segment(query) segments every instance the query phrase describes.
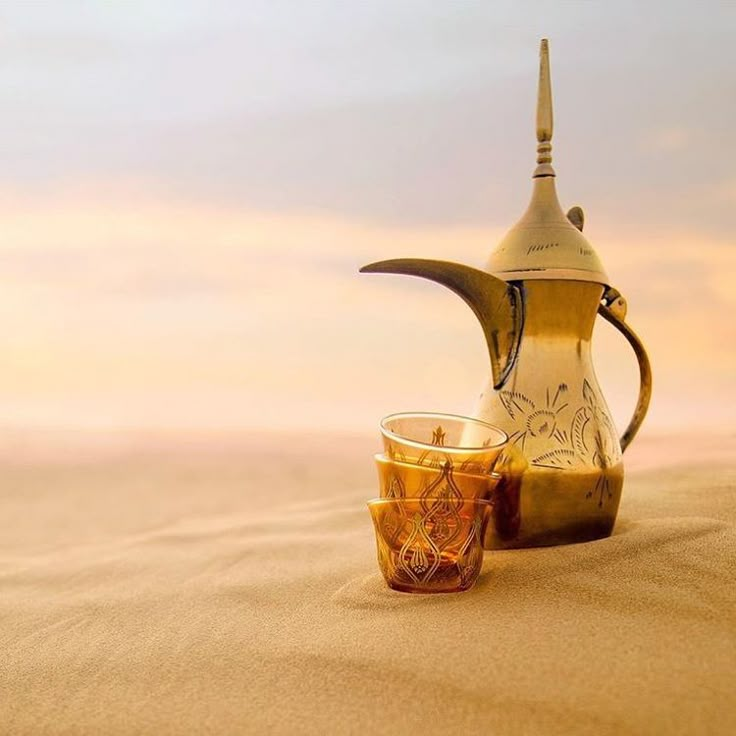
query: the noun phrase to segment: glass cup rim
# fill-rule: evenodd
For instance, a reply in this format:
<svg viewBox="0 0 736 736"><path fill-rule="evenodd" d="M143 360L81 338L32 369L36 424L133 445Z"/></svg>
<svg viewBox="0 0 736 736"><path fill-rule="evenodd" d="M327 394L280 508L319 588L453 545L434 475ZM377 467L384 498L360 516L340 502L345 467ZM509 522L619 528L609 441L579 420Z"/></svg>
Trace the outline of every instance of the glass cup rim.
<svg viewBox="0 0 736 736"><path fill-rule="evenodd" d="M448 499L444 497L430 496L432 497L414 497L384 498L380 497L371 499L366 502L368 507L390 504L412 502L422 504L428 501L443 501ZM490 507L494 503L492 499L472 498L455 499L463 504L466 503L475 504L482 507L485 506Z"/></svg>
<svg viewBox="0 0 736 736"><path fill-rule="evenodd" d="M391 440L420 449L452 454L478 454L502 447L509 442L508 435L501 428L479 419L462 415L439 412L396 412L382 418L379 425L382 434ZM498 442L483 446L458 447L453 445L447 446L440 446L411 439L389 429L386 425L389 421L398 419L431 418L459 420L479 425L496 434L501 438Z"/></svg>
<svg viewBox="0 0 736 736"><path fill-rule="evenodd" d="M428 465L420 465L407 461L396 460L389 457L384 453L374 453L374 462L378 465L393 465L407 469L417 469L429 472L431 471L440 472L442 467L435 467ZM497 471L493 470L481 473L473 473L459 468L452 468L453 476L471 476L481 478L485 478L500 479L503 475Z"/></svg>

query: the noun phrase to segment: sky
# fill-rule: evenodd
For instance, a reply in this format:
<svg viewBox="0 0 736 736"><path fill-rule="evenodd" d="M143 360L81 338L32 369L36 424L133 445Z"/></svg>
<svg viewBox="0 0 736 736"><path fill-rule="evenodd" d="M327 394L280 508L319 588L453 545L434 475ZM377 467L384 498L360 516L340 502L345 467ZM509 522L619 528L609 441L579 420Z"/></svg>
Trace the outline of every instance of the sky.
<svg viewBox="0 0 736 736"><path fill-rule="evenodd" d="M736 111L736 5L732 3L467 2L461 1L73 2L0 2L0 356L0 425L13 427L338 429L353 432L373 431L380 415L403 408L471 412L489 371L481 332L463 302L436 285L406 278L357 275L359 265L380 258L417 255L480 264L527 206L535 157L534 116L539 38L549 37L555 112L554 161L562 207L580 204L586 211L586 234L629 304L628 320L650 350L656 388L646 428L716 430L733 426L736 403L736 242L736 160L732 132ZM635 402L637 378L634 356L608 325L600 324L594 335L595 366L618 426L624 427Z"/></svg>

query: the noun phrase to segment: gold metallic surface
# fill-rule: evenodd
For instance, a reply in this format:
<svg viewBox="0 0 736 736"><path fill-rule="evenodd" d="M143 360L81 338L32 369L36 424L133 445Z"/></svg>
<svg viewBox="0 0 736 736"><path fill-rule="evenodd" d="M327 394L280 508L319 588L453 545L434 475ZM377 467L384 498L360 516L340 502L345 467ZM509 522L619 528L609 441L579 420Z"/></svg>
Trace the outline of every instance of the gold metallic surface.
<svg viewBox="0 0 736 736"><path fill-rule="evenodd" d="M580 206L574 206L569 209L566 216L570 221L579 231L583 232L584 222L584 212Z"/></svg>
<svg viewBox="0 0 736 736"><path fill-rule="evenodd" d="M486 265L486 270L508 281L529 278L551 278L594 281L607 284L608 278L594 249L582 234L582 209L572 208L573 219L567 218L560 205L555 188L555 172L551 164L552 152L553 117L548 42L543 38L540 47L540 63L536 126L537 142L537 167L534 171L532 197L526 212L501 241L491 255Z"/></svg>
<svg viewBox="0 0 736 736"><path fill-rule="evenodd" d="M623 482L622 451L609 410L596 379L591 359L591 337L603 286L593 283L550 280L524 283L525 303L525 323L519 354L507 381L499 391L489 384L481 397L476 413L479 417L504 429L515 446L522 451L528 463L520 481L520 529L514 540L485 540L504 547L530 546L587 540L610 534L615 521Z"/></svg>
<svg viewBox="0 0 736 736"><path fill-rule="evenodd" d="M486 270L507 281L531 278L568 279L592 281L605 284L609 283L605 270L596 252L581 231L566 216L558 200L554 176L534 177L531 201L524 215L506 234L491 254L486 264Z"/></svg>
<svg viewBox="0 0 736 736"><path fill-rule="evenodd" d="M463 298L477 316L487 341L492 373L475 413L478 417L503 429L524 460L504 472L514 493L519 495L520 522L512 535L485 534L486 548L536 546L592 540L612 533L623 485L622 453L634 437L645 416L651 394L652 379L649 361L642 343L625 322L627 301L611 286L599 258L582 233L584 218L581 208L572 208L566 217L558 201L551 162L552 111L547 42L543 40L540 58L540 82L537 120L538 162L529 209L491 254L484 271L442 261L400 259L371 264L361 272L410 274L442 283ZM640 392L634 416L620 440L593 370L590 347L594 321L598 313L617 328L632 346L640 367Z"/></svg>
<svg viewBox="0 0 736 736"><path fill-rule="evenodd" d="M551 165L551 142L553 131L553 114L550 71L549 66L549 51L547 39L542 39L540 46L540 59L536 129L538 145L537 150L537 161L538 165L534 176L554 176L554 170Z"/></svg>
<svg viewBox="0 0 736 736"><path fill-rule="evenodd" d="M646 415L650 403L652 388L652 375L650 362L643 344L636 334L624 321L626 310L626 302L619 294L613 303L619 305L618 310L613 306L606 306L606 295L604 294L604 303L599 305L598 312L610 323L624 335L634 351L638 362L640 373L640 389L636 407L631 420L620 440L622 451L626 449L638 431Z"/></svg>

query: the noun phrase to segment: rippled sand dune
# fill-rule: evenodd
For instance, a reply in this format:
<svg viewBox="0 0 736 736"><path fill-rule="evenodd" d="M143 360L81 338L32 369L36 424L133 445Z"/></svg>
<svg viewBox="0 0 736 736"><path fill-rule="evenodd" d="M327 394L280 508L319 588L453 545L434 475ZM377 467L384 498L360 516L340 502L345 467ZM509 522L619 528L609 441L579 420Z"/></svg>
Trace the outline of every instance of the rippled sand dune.
<svg viewBox="0 0 736 736"><path fill-rule="evenodd" d="M736 697L732 689L736 655L736 443L732 437L642 437L627 455L627 477L618 525L612 538L575 546L487 553L479 585L467 594L422 597L387 590L377 571L372 530L364 501L376 493L371 454L378 449L378 438L256 435L5 433L0 454L3 478L0 494L0 720L3 732L16 734L259 733L728 734L736 730Z"/></svg>

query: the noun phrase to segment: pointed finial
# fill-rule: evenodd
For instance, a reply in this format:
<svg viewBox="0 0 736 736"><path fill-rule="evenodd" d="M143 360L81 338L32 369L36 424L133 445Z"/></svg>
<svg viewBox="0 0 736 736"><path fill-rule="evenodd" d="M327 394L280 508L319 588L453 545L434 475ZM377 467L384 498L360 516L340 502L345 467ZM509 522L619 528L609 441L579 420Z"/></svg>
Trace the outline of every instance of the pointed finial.
<svg viewBox="0 0 736 736"><path fill-rule="evenodd" d="M553 119L551 85L549 63L549 47L547 39L542 39L540 46L540 57L539 80L536 124L538 145L537 150L537 167L533 177L556 176L551 163L551 142L553 131Z"/></svg>

